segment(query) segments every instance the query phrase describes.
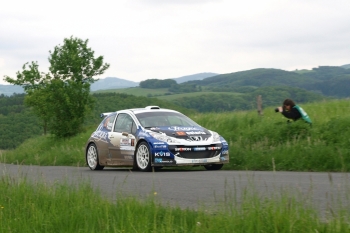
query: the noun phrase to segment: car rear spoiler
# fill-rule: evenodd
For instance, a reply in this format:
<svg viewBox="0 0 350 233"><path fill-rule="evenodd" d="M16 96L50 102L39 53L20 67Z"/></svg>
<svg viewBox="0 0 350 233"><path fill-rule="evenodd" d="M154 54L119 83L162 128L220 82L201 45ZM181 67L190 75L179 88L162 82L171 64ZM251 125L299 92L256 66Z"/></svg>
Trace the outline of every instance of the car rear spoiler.
<svg viewBox="0 0 350 233"><path fill-rule="evenodd" d="M103 118L113 113L114 112L107 112L106 113L102 113L101 112L100 117Z"/></svg>

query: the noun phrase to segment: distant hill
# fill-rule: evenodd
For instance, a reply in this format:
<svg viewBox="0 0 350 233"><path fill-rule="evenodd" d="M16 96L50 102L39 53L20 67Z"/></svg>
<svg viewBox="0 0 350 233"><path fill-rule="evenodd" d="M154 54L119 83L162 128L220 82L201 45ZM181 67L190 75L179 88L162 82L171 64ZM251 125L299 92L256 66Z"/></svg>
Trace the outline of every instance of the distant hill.
<svg viewBox="0 0 350 233"><path fill-rule="evenodd" d="M204 86L221 87L230 88L240 86L252 86L256 87L271 86L283 86L287 85L292 86L297 86L301 84L305 84L310 82L312 78L306 78L301 75L294 72L290 72L282 70L276 69L271 69L259 68L250 70L218 75L213 77L210 77L200 81L191 81L191 83L195 83Z"/></svg>
<svg viewBox="0 0 350 233"><path fill-rule="evenodd" d="M115 77L105 77L107 78L100 79L91 85L91 91L105 90L114 89L120 89L124 88L137 87L139 86L139 82L135 82ZM181 83L193 80L200 80L217 75L219 74L213 73L208 72L206 73L201 73L185 76L184 76L177 78L171 78L174 80L178 83ZM19 86L9 85L1 85L0 83L0 95L3 94L8 96L17 93L19 94L24 92L23 88Z"/></svg>
<svg viewBox="0 0 350 233"><path fill-rule="evenodd" d="M106 77L108 78L101 79L97 81L91 85L91 91L103 90L110 89L116 89L134 87L140 86L138 82L129 81L127 80L114 77ZM22 87L14 85L1 85L0 83L0 95L3 94L9 96L15 93L19 94L24 93L24 89Z"/></svg>
<svg viewBox="0 0 350 233"><path fill-rule="evenodd" d="M305 70L301 71L286 71L278 69L266 69L262 68L243 71L219 75L201 80L189 81L179 85L197 85L203 87L207 90L215 91L228 92L232 91L244 93L252 91L255 88L277 86L286 86L300 88L322 94L326 96L341 98L350 97L350 69L346 69L338 66L320 66L309 71Z"/></svg>
<svg viewBox="0 0 350 233"><path fill-rule="evenodd" d="M342 65L341 67L346 69L350 69L350 64L346 64L348 65Z"/></svg>
<svg viewBox="0 0 350 233"><path fill-rule="evenodd" d="M170 79L176 81L180 85L176 87L177 92L172 90L168 91L171 94L183 92L190 92L203 90L217 92L229 92L248 93L258 88L274 86L300 88L318 93L324 95L339 98L350 97L350 64L341 66L321 66L308 70L302 70L288 71L277 69L260 68L249 70L225 74L207 73L201 73ZM140 83L114 77L109 77L99 80L91 85L91 91L96 91L111 90L138 87ZM11 85L0 85L0 94L10 95L14 93L23 93L23 88Z"/></svg>
<svg viewBox="0 0 350 233"><path fill-rule="evenodd" d="M117 89L124 88L135 87L139 86L139 82L128 81L128 80L118 78L114 77L107 77L103 79L101 79L97 81L91 85L91 91L103 90L112 89Z"/></svg>
<svg viewBox="0 0 350 233"><path fill-rule="evenodd" d="M182 83L194 80L202 80L206 78L212 77L220 74L215 73L206 72L204 72L206 73L201 73L190 75L184 76L177 78L171 78L174 80L179 84Z"/></svg>
<svg viewBox="0 0 350 233"><path fill-rule="evenodd" d="M0 95L2 94L8 96L13 95L15 93L19 94L24 93L24 89L20 86L10 85L11 84L7 85L0 84Z"/></svg>

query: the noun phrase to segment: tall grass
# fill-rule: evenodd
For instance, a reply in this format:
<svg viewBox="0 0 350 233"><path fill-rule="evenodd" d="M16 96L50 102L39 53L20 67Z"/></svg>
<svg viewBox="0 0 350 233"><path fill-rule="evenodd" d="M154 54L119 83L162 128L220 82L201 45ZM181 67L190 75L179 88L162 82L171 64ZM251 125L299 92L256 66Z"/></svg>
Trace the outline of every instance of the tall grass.
<svg viewBox="0 0 350 233"><path fill-rule="evenodd" d="M275 113L273 108L264 109L264 116L258 116L257 112L252 111L202 114L194 116L194 119L200 124L220 133L225 139L229 141L230 149L230 164L225 169L246 170L274 170L297 171L350 171L350 100L337 100L324 102L308 104L301 106L306 110L313 121L312 128L302 121L293 122L288 124L286 119L279 113Z"/></svg>
<svg viewBox="0 0 350 233"><path fill-rule="evenodd" d="M29 139L14 150L4 151L0 155L0 161L4 163L29 164L36 165L54 165L77 166L86 166L85 157L84 153L85 143L97 126L92 126L86 130L86 132L70 138L64 139L59 139L55 137L50 136L41 136Z"/></svg>
<svg viewBox="0 0 350 233"><path fill-rule="evenodd" d="M203 126L218 132L230 143L230 164L225 165L223 169L244 170L273 170L296 171L350 171L350 100L336 100L302 105L313 121L313 127L309 126L301 120L287 124L287 120L279 113L275 113L273 108L265 108L263 116L258 116L257 111L244 111L217 113L196 114L190 117ZM4 151L0 157L1 162L25 164L83 166L85 162L84 146L91 133L97 126L91 126L85 133L68 139L57 139L49 136L30 139L13 151Z"/></svg>
<svg viewBox="0 0 350 233"><path fill-rule="evenodd" d="M48 184L44 182L32 183L22 178L13 179L5 175L0 180L0 232L60 232L155 232L164 233L171 232L198 233L215 232L260 232L264 233L283 232L349 232L349 212L346 205L332 216L325 219L321 218L316 210L309 204L308 200L302 200L285 192L278 192L270 197L262 197L255 193L254 188L246 189L240 197L231 197L222 207L215 211L209 210L204 207L197 210L189 209L181 209L177 207L163 206L159 204L156 193L152 193L148 199L141 201L133 197L118 196L115 203L105 200L98 191L93 189L87 182L82 182L78 185L63 183Z"/></svg>

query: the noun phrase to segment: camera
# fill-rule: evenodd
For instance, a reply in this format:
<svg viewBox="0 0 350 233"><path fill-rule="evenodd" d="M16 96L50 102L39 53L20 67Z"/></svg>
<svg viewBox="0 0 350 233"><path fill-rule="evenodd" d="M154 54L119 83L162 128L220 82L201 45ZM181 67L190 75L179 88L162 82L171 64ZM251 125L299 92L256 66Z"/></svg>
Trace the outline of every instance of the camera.
<svg viewBox="0 0 350 233"><path fill-rule="evenodd" d="M275 108L275 111L276 113L279 112L279 108Z"/></svg>

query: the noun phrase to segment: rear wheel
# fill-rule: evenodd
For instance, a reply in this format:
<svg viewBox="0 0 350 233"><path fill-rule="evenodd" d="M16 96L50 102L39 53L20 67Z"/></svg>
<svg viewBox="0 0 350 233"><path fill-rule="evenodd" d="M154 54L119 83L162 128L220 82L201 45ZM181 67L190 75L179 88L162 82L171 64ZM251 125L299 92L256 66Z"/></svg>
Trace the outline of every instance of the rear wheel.
<svg viewBox="0 0 350 233"><path fill-rule="evenodd" d="M147 171L151 171L151 156L149 147L147 143L146 142L142 142L138 145L137 149L135 159L136 157L136 163L139 170L149 172Z"/></svg>
<svg viewBox="0 0 350 233"><path fill-rule="evenodd" d="M212 164L208 165L204 165L204 166L206 169L207 170L220 170L223 166L223 164Z"/></svg>
<svg viewBox="0 0 350 233"><path fill-rule="evenodd" d="M86 152L86 160L87 164L91 170L101 170L105 167L99 164L99 160L97 148L95 144L93 143L91 143L88 147L87 151Z"/></svg>

